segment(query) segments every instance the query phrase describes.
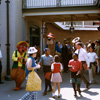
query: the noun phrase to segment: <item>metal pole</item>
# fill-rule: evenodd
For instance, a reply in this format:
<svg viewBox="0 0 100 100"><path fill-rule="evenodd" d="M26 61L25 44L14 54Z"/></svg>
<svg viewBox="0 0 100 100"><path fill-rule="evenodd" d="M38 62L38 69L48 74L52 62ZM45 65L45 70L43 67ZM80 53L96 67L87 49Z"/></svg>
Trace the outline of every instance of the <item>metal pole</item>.
<svg viewBox="0 0 100 100"><path fill-rule="evenodd" d="M1 0L0 0L0 4L1 4Z"/></svg>
<svg viewBox="0 0 100 100"><path fill-rule="evenodd" d="M7 60L6 58L7 62L7 66L6 64L7 70L6 69L7 73L7 77L6 75L5 80L10 80L10 49L9 36L9 5L10 1L8 0L4 1L6 2L7 8L7 44L6 45L7 49L6 47L7 53L6 51L7 55Z"/></svg>

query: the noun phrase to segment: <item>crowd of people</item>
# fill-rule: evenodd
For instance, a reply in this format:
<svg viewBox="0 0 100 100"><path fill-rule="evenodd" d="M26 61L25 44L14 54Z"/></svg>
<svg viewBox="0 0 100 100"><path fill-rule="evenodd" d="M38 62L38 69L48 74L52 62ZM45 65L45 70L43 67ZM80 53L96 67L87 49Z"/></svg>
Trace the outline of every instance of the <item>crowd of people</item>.
<svg viewBox="0 0 100 100"><path fill-rule="evenodd" d="M80 97L81 95L81 89L80 91L81 83L82 79L83 81L86 85L85 88L87 88L92 84L96 83L95 79L96 73L99 74L100 74L100 40L95 40L97 41L93 42L90 40L85 44L81 42L79 38L75 38L73 43L71 43L65 39L63 40L63 44L60 44L60 42L56 42L56 45L58 45L60 49L61 53L61 55L54 54L56 55L53 56L51 55L50 50L49 48L45 48L44 53L41 57L38 57L40 56L39 51L40 52L39 48L31 47L29 48L27 53L29 57L25 59L26 65L25 71L26 73L26 80L28 80L28 76L31 71L34 70L37 72L37 69L43 68L43 70L45 81L45 88L43 94L43 96L47 95L47 92L52 92L52 98L55 98L55 88L57 83L58 91L58 98L61 98L60 89L60 84L62 81L62 72L68 73L70 71L71 73L70 82L72 85L74 92L74 96L77 96L77 92L78 90ZM19 100L28 100L31 96L32 100L37 100L37 91L29 91ZM89 81L85 76L85 71L88 70L89 74ZM36 57L38 53L39 56L37 57L38 58L37 63L39 64L36 64ZM0 72L0 83L2 83L1 80L1 69ZM1 59L0 62L0 69L2 68L1 61ZM2 58L2 54L1 56L0 54L0 59ZM15 57L15 52L12 57L12 59L14 55ZM53 85L52 87L51 83L52 81ZM18 59L13 58L16 60ZM49 91L48 89L49 86ZM1 50L0 53L1 54ZM77 85L77 89L76 87ZM23 66L23 63L22 64Z"/></svg>

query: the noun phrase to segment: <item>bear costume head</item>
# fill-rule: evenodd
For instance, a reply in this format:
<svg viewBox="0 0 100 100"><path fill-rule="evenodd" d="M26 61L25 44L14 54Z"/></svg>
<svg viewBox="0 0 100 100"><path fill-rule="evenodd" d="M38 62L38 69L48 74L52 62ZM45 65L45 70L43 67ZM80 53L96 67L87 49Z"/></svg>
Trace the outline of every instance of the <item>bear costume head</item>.
<svg viewBox="0 0 100 100"><path fill-rule="evenodd" d="M17 45L18 52L22 55L23 53L27 51L27 49L29 46L29 44L28 43L24 41L20 41Z"/></svg>

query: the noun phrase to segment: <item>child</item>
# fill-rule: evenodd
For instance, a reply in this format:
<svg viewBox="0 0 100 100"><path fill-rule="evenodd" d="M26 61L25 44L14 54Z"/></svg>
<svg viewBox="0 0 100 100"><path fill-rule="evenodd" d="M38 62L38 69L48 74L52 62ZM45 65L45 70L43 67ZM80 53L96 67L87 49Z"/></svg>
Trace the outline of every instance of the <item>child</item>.
<svg viewBox="0 0 100 100"><path fill-rule="evenodd" d="M60 92L60 82L62 82L62 78L60 72L62 72L63 68L61 62L60 64L60 59L58 55L55 55L54 58L54 62L51 66L52 75L51 80L52 83L53 81L53 90L52 88L53 91L52 98L55 98L55 90L56 84L57 82L58 92L58 98L60 98L61 97Z"/></svg>
<svg viewBox="0 0 100 100"><path fill-rule="evenodd" d="M71 75L70 82L72 85L74 92L74 96L77 96L76 89L77 91L78 90L80 96L81 94L80 88L81 80L81 75L80 74L82 67L81 61L78 60L78 56L75 52L73 55L73 59L69 61L69 65L68 66L71 72ZM76 88L76 83L77 85L77 89Z"/></svg>

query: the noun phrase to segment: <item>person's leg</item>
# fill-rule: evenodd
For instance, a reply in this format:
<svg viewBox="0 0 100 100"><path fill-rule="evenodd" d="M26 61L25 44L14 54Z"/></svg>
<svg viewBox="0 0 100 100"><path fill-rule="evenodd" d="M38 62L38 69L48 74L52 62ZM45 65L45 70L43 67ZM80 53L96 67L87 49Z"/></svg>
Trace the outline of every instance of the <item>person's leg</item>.
<svg viewBox="0 0 100 100"><path fill-rule="evenodd" d="M93 65L92 71L93 75L93 82L95 82L95 78L96 72L96 66Z"/></svg>
<svg viewBox="0 0 100 100"><path fill-rule="evenodd" d="M79 93L79 95L81 95L80 84L77 84L77 89Z"/></svg>
<svg viewBox="0 0 100 100"><path fill-rule="evenodd" d="M35 91L33 92L32 93L31 100L37 100L37 92Z"/></svg>
<svg viewBox="0 0 100 100"><path fill-rule="evenodd" d="M58 98L60 98L61 97L60 92L60 83L57 83L58 91Z"/></svg>
<svg viewBox="0 0 100 100"><path fill-rule="evenodd" d="M55 91L56 83L53 83L53 87L52 90L53 92L52 97L55 98Z"/></svg>
<svg viewBox="0 0 100 100"><path fill-rule="evenodd" d="M92 66L90 70L89 68L89 78L91 84L93 80L92 68Z"/></svg>
<svg viewBox="0 0 100 100"><path fill-rule="evenodd" d="M29 99L31 96L33 92L28 92L20 99L23 100L29 100Z"/></svg>
<svg viewBox="0 0 100 100"><path fill-rule="evenodd" d="M52 90L51 82L52 81L48 80L49 90L50 93Z"/></svg>
<svg viewBox="0 0 100 100"><path fill-rule="evenodd" d="M20 68L19 67L16 73L16 77L15 82L16 82L16 86L15 90L19 90L21 86L21 85L25 79L26 73L25 75L25 70L24 70Z"/></svg>
<svg viewBox="0 0 100 100"><path fill-rule="evenodd" d="M48 81L49 80L45 79L45 89L43 93L43 95L47 95L47 91L48 85Z"/></svg>
<svg viewBox="0 0 100 100"><path fill-rule="evenodd" d="M82 69L81 73L81 77L85 84L86 84L85 88L88 88L90 84L87 79L86 79L84 74L84 70Z"/></svg>
<svg viewBox="0 0 100 100"><path fill-rule="evenodd" d="M76 92L76 88L75 83L72 83L72 85L74 92L74 96L77 96Z"/></svg>

